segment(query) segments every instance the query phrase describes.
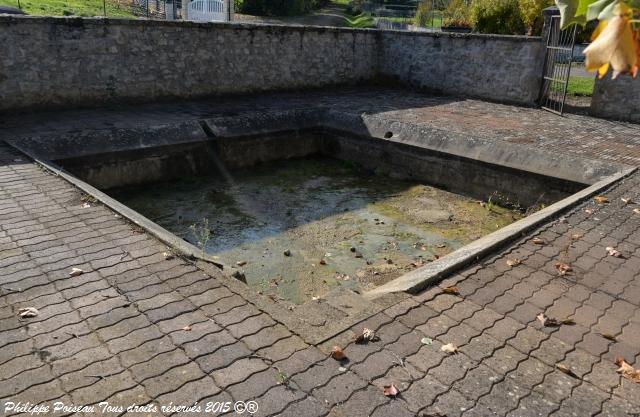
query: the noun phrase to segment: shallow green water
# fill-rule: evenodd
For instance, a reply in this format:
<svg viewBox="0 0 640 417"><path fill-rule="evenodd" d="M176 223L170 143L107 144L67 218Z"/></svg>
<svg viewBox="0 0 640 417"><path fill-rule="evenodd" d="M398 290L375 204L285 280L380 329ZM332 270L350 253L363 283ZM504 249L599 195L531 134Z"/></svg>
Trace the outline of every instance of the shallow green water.
<svg viewBox="0 0 640 417"><path fill-rule="evenodd" d="M228 181L219 176L200 177L111 190L112 196L191 243L197 244L190 225L203 225L203 219L208 219L211 237L206 246L207 253L217 256L224 264L244 271L248 284L259 291L299 303L323 294L339 285L365 290L395 278L521 217L519 213L497 208L492 211L482 207L477 201L417 183L388 178L361 171L351 164L330 158L321 157L274 162L231 173Z"/></svg>

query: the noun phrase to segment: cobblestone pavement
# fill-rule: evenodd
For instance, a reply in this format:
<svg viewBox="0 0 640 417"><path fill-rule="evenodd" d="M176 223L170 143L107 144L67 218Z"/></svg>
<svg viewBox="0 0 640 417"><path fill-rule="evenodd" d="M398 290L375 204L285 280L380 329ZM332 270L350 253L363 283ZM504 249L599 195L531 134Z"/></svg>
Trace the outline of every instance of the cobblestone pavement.
<svg viewBox="0 0 640 417"><path fill-rule="evenodd" d="M505 249L420 294L400 297L388 308L318 346L310 346L220 274L205 272L183 258L164 259L165 246L98 203L83 209L80 192L71 185L45 171L8 146L0 144L0 401L86 405L106 401L113 405L151 404L181 404L256 400L259 416L515 416L623 416L640 414L640 386L616 374L615 356L623 356L632 366L640 363L640 216L620 198L640 199L640 174L634 174L604 192L610 203L583 202L559 219L536 230ZM291 95L279 95L276 102L292 105L311 99L327 103L387 111L390 116L464 132L466 128L504 140L637 165L640 158L640 128L577 116L561 118L540 111L478 102L425 97L409 93L355 92L341 99L328 93L315 93L303 100ZM100 113L94 110L4 118L4 135L107 124L136 123L248 106L246 98L141 108L132 116L126 108ZM570 318L576 323L544 328L535 317L542 312L557 319ZM352 338L366 327L375 330L379 340L357 345ZM340 363L327 355L333 345L341 346L349 360ZM39 309L37 317L20 319L16 312L25 306ZM384 397L382 387L393 383L401 391L397 398ZM137 414L119 410L104 415L171 415L173 410ZM452 342L460 351L448 356L439 348ZM561 261L573 269L560 276L555 265ZM460 295L442 293L442 288L455 285ZM607 255L609 245L623 253L621 258ZM257 99L255 106L268 106L267 96ZM86 271L80 276L68 274L73 267ZM559 371L557 363L568 366L572 375ZM203 411L181 415L217 415ZM511 268L506 260L522 261ZM2 407L3 415L16 414ZM69 409L56 415L75 414Z"/></svg>

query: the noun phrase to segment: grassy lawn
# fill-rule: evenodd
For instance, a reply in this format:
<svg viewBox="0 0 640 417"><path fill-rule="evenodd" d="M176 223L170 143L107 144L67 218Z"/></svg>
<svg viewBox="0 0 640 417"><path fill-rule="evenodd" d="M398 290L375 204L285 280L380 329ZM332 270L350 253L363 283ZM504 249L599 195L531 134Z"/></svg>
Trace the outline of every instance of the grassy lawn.
<svg viewBox="0 0 640 417"><path fill-rule="evenodd" d="M85 16L103 16L103 0L20 0L21 8L27 13L33 15L56 16L68 15ZM129 6L130 2L126 0L106 0L106 8L107 16L112 17L132 17ZM0 5L14 7L18 8L18 0L0 0Z"/></svg>
<svg viewBox="0 0 640 417"><path fill-rule="evenodd" d="M345 18L348 23L349 27L354 28L368 28L375 27L375 23L374 19L370 16L366 14L362 13L362 14L355 16L351 17L346 15Z"/></svg>
<svg viewBox="0 0 640 417"><path fill-rule="evenodd" d="M578 96L592 96L595 81L595 77L571 76L569 79L567 90L567 94Z"/></svg>

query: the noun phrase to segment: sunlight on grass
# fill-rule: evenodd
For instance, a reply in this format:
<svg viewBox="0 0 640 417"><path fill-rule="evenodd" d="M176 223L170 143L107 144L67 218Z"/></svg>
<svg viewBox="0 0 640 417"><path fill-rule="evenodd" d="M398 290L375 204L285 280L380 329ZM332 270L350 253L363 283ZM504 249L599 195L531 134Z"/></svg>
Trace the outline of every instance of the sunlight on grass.
<svg viewBox="0 0 640 417"><path fill-rule="evenodd" d="M592 96L595 81L595 77L571 76L569 79L567 90L567 94L578 96Z"/></svg>
<svg viewBox="0 0 640 417"><path fill-rule="evenodd" d="M364 13L359 15L351 17L345 17L345 19L348 23L349 27L356 28L368 28L375 27L375 22L372 17Z"/></svg>
<svg viewBox="0 0 640 417"><path fill-rule="evenodd" d="M20 5L23 11L31 15L52 16L83 16L87 17L104 15L103 0L20 0ZM128 2L120 0L106 0L106 13L108 17L133 17ZM18 0L0 0L0 5L14 7L18 8Z"/></svg>

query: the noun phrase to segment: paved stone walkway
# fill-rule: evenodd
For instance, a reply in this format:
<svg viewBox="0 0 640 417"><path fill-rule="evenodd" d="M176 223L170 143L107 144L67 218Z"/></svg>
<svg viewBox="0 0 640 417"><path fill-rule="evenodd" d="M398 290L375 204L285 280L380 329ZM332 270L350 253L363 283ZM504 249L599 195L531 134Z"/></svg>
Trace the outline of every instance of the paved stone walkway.
<svg viewBox="0 0 640 417"><path fill-rule="evenodd" d="M311 347L218 273L206 272L181 258L165 259L165 246L98 203L83 209L82 195L73 186L45 171L8 146L0 144L0 402L50 403L57 401L80 406L106 401L113 405L156 404L203 405L210 401L257 401L257 416L509 416L623 416L640 414L640 386L616 374L615 356L640 366L640 216L620 198L640 199L640 174L634 174L603 193L611 203L586 202L492 256L418 295L398 297L397 303L321 345ZM537 110L388 91L352 92L343 97L321 92L301 100L292 94L257 98L255 106L304 105L308 100L379 111L393 117L460 131L473 130L488 137L567 152L637 165L640 160L640 128L577 116L561 118ZM247 98L221 101L161 105L99 112L92 110L3 118L2 135L10 135L180 118L249 106ZM544 328L535 317L542 312L559 319L572 318L575 324ZM352 338L366 327L375 330L380 340L356 345ZM174 410L134 414L116 410L112 413L76 413L80 415L172 415ZM333 345L341 345L349 361L340 363L326 355ZM37 307L39 315L20 320L16 313L22 307ZM394 383L401 393L397 398L384 397L381 387ZM559 261L571 265L572 271L560 277L555 266ZM439 347L452 342L460 352L447 356ZM618 248L625 258L607 256L607 246ZM456 285L460 295L444 294L441 288ZM562 362L575 374L567 375L555 366ZM74 266L87 272L76 277L68 274ZM175 415L219 415L203 411ZM510 268L506 261L518 258L522 262ZM533 238L544 239L545 245L533 243ZM3 415L17 414L2 407ZM54 415L72 415L72 409Z"/></svg>

